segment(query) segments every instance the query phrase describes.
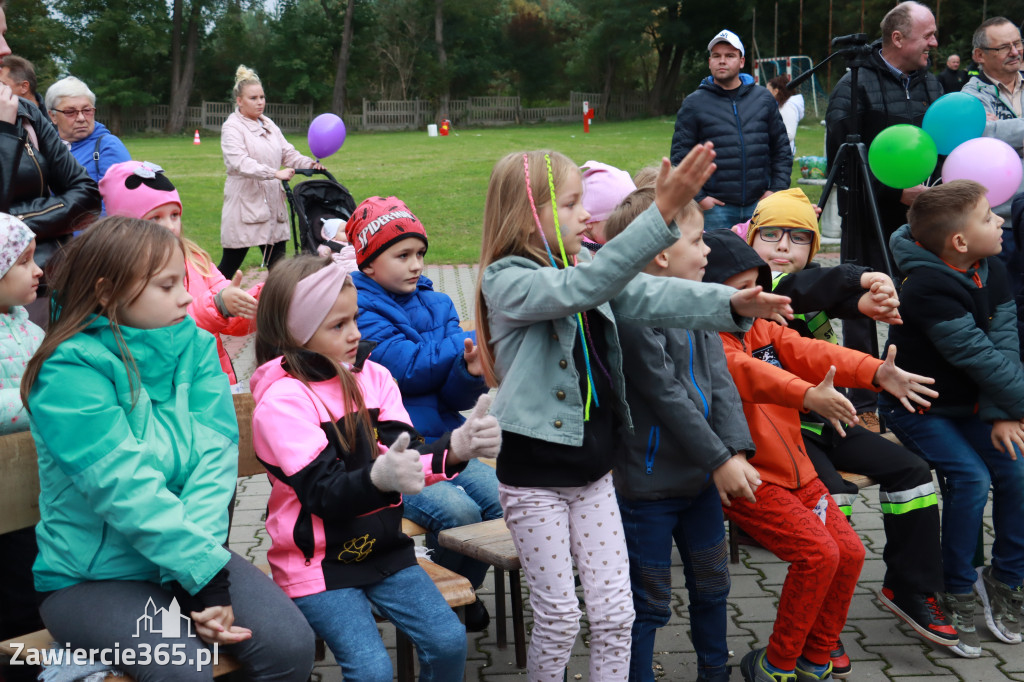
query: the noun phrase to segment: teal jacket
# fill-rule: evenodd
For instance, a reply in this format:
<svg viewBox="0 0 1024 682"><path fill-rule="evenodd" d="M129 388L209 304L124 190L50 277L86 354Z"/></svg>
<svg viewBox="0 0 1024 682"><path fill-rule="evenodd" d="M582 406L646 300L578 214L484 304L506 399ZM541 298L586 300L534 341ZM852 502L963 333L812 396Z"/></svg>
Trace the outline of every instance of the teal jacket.
<svg viewBox="0 0 1024 682"><path fill-rule="evenodd" d="M227 564L228 506L236 485L238 429L227 377L220 367L215 340L188 318L174 326L151 330L120 327L141 375L134 406L129 378L108 320L98 315L85 330L61 344L44 363L29 396L30 421L39 459L41 519L36 529L39 551L34 567L36 589L45 593L86 581L127 580L167 584L176 582L193 596Z"/></svg>
<svg viewBox="0 0 1024 682"><path fill-rule="evenodd" d="M487 305L495 368L500 385L491 410L503 430L546 441L579 447L583 442L584 400L571 349L579 340L575 312L595 309L604 319L609 354L608 365L616 395L614 403L628 429L633 427L628 411L616 319L662 327L746 332L752 320L733 315L729 299L736 290L717 284L706 284L639 273L655 256L681 238L675 222L667 226L654 203L624 231L593 256L585 249L580 252L578 265L560 270L520 256L508 256L489 265L482 274L481 289Z"/></svg>

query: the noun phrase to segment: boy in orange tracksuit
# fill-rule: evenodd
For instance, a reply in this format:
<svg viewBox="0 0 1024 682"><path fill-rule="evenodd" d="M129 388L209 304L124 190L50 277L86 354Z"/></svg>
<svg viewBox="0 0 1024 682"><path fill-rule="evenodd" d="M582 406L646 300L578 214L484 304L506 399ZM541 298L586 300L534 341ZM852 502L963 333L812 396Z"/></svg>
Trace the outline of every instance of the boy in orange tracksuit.
<svg viewBox="0 0 1024 682"><path fill-rule="evenodd" d="M830 653L842 629L865 555L864 546L815 473L801 434L800 414L811 409L827 419L843 434L843 424L858 421L851 403L833 387L833 380L844 386L889 391L911 410L911 400L926 406L934 392L924 386L932 380L898 370L892 350L884 363L872 356L824 342L801 337L797 332L761 319L744 335L722 334L728 365L743 402L744 411L757 451L751 462L763 478L754 503L737 498L725 511L726 516L776 556L791 563L780 598L776 621L767 647L749 652L741 661L741 673L748 682L790 682L796 670L802 680L831 680ZM704 235L710 252L704 280L744 289L759 285L771 288L769 267L741 238L725 230Z"/></svg>

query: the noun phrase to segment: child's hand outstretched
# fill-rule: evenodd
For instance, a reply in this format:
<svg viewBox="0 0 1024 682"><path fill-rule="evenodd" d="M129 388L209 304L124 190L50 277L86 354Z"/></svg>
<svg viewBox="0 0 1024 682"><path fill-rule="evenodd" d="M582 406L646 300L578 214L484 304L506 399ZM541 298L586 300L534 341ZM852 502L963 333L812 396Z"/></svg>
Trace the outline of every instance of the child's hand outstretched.
<svg viewBox="0 0 1024 682"><path fill-rule="evenodd" d="M408 433L403 432L398 437L387 452L377 457L371 469L370 476L372 484L383 492L393 491L411 495L421 492L425 484L425 478L419 452L408 448L410 437Z"/></svg>
<svg viewBox="0 0 1024 682"><path fill-rule="evenodd" d="M1011 420L996 420L993 424L991 435L991 440L995 448L1000 452L1009 453L1011 460L1016 460L1017 456L1014 446L1024 452L1024 425L1021 421Z"/></svg>
<svg viewBox="0 0 1024 682"><path fill-rule="evenodd" d="M501 444L501 430L496 418L488 413L492 400L488 393L480 396L473 410L464 424L453 431L451 436L448 457L452 462L462 462L478 457L497 457Z"/></svg>
<svg viewBox="0 0 1024 682"><path fill-rule="evenodd" d="M482 376L483 372L482 363L478 347L471 339L467 338L464 341L464 357L468 373L474 376Z"/></svg>
<svg viewBox="0 0 1024 682"><path fill-rule="evenodd" d="M841 436L845 438L844 424L856 424L858 420L855 410L851 402L841 393L834 388L833 382L836 370L832 365L820 384L807 390L804 397L803 408L815 412L828 420Z"/></svg>
<svg viewBox="0 0 1024 682"><path fill-rule="evenodd" d="M899 301L896 291L891 279L883 273L873 272L865 272L861 277L861 286L868 291L859 298L858 305L858 310L864 315L876 321L891 324L902 324L902 320L898 311Z"/></svg>
<svg viewBox="0 0 1024 682"><path fill-rule="evenodd" d="M226 645L241 642L251 638L253 633L249 629L233 625L234 616L232 606L211 606L200 612L191 612L191 617L196 626L196 633L205 643Z"/></svg>
<svg viewBox="0 0 1024 682"><path fill-rule="evenodd" d="M670 223L695 196L716 169L714 162L715 153L711 142L696 145L673 169L669 160L663 157L655 186L655 202L666 224Z"/></svg>
<svg viewBox="0 0 1024 682"><path fill-rule="evenodd" d="M219 292L224 305L231 316L251 319L255 317L258 300L241 288L242 273L239 269L232 278L230 285Z"/></svg>
<svg viewBox="0 0 1024 682"><path fill-rule="evenodd" d="M734 455L712 472L712 478L720 496L721 501L724 506L731 506L730 498L741 497L752 503L756 503L755 493L761 482L760 476L754 467L750 465L745 454L741 452Z"/></svg>
<svg viewBox="0 0 1024 682"><path fill-rule="evenodd" d="M872 383L879 386L898 399L908 411L915 412L917 408L911 405L912 401L925 408L930 407L931 403L925 396L932 398L938 397L938 392L926 386L935 383L935 379L907 372L895 366L896 346L890 346L884 362L876 372Z"/></svg>
<svg viewBox="0 0 1024 682"><path fill-rule="evenodd" d="M784 326L788 326L788 320L793 319L793 311L790 305L791 298L764 292L761 286L737 290L730 298L730 302L733 312L745 317L759 317L772 320Z"/></svg>

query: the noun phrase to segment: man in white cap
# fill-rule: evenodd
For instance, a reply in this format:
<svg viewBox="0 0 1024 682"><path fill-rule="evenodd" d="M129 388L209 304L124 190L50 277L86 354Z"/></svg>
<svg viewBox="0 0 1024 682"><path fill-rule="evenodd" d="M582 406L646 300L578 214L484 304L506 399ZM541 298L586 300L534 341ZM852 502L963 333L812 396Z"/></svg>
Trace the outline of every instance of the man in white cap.
<svg viewBox="0 0 1024 682"><path fill-rule="evenodd" d="M792 151L776 99L764 88L754 84L752 76L740 73L745 63L745 51L741 39L730 30L722 30L708 43L710 76L703 80L697 90L685 98L678 113L671 149L671 162L678 163L695 144L712 140L717 152L717 169L695 198L705 211L705 230L729 228L750 218L758 201L774 192L789 188L792 169Z"/></svg>

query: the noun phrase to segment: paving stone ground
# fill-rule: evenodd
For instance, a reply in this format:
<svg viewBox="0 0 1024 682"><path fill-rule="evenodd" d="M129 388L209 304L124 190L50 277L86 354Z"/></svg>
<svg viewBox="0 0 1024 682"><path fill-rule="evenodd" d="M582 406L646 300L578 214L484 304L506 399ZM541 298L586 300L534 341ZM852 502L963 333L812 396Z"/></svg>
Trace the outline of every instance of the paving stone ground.
<svg viewBox="0 0 1024 682"><path fill-rule="evenodd" d="M1024 646L1003 644L989 634L982 618L978 623L985 651L980 659L965 660L940 647L924 642L880 605L876 597L884 572L882 553L885 541L876 488L864 490L854 506L853 523L867 549L867 557L842 638L853 663L852 680L889 680L896 682L928 681L932 682L1024 680ZM734 666L750 648L764 646L770 633L786 566L764 549L741 547L741 563L731 566L732 586L730 598L728 639ZM658 633L655 650L656 678L668 681L696 679L696 658L689 635L688 599L683 584L682 567L676 554L672 569L673 615L670 623ZM231 548L258 563L263 563L270 542L263 524L269 485L264 475L240 480L230 542ZM526 679L525 672L515 668L513 648L497 649L493 622L486 632L469 634L466 680L486 682ZM476 266L428 266L425 273L439 290L451 295L462 318L471 318L476 277ZM246 382L254 367L251 338L225 340L240 379ZM569 666L569 679L588 679L588 625L585 615ZM317 664L313 678L323 682L342 680L340 670L328 652L327 660ZM478 594L494 615L493 571ZM394 653L394 628L382 624L380 633L390 650ZM986 546L991 547L992 537L990 506L985 517ZM524 585L524 606L528 633L533 621ZM246 276L246 283L262 278L265 273L254 271ZM823 264L832 265L838 260L831 254L822 254ZM733 680L741 680L738 670L733 672Z"/></svg>

